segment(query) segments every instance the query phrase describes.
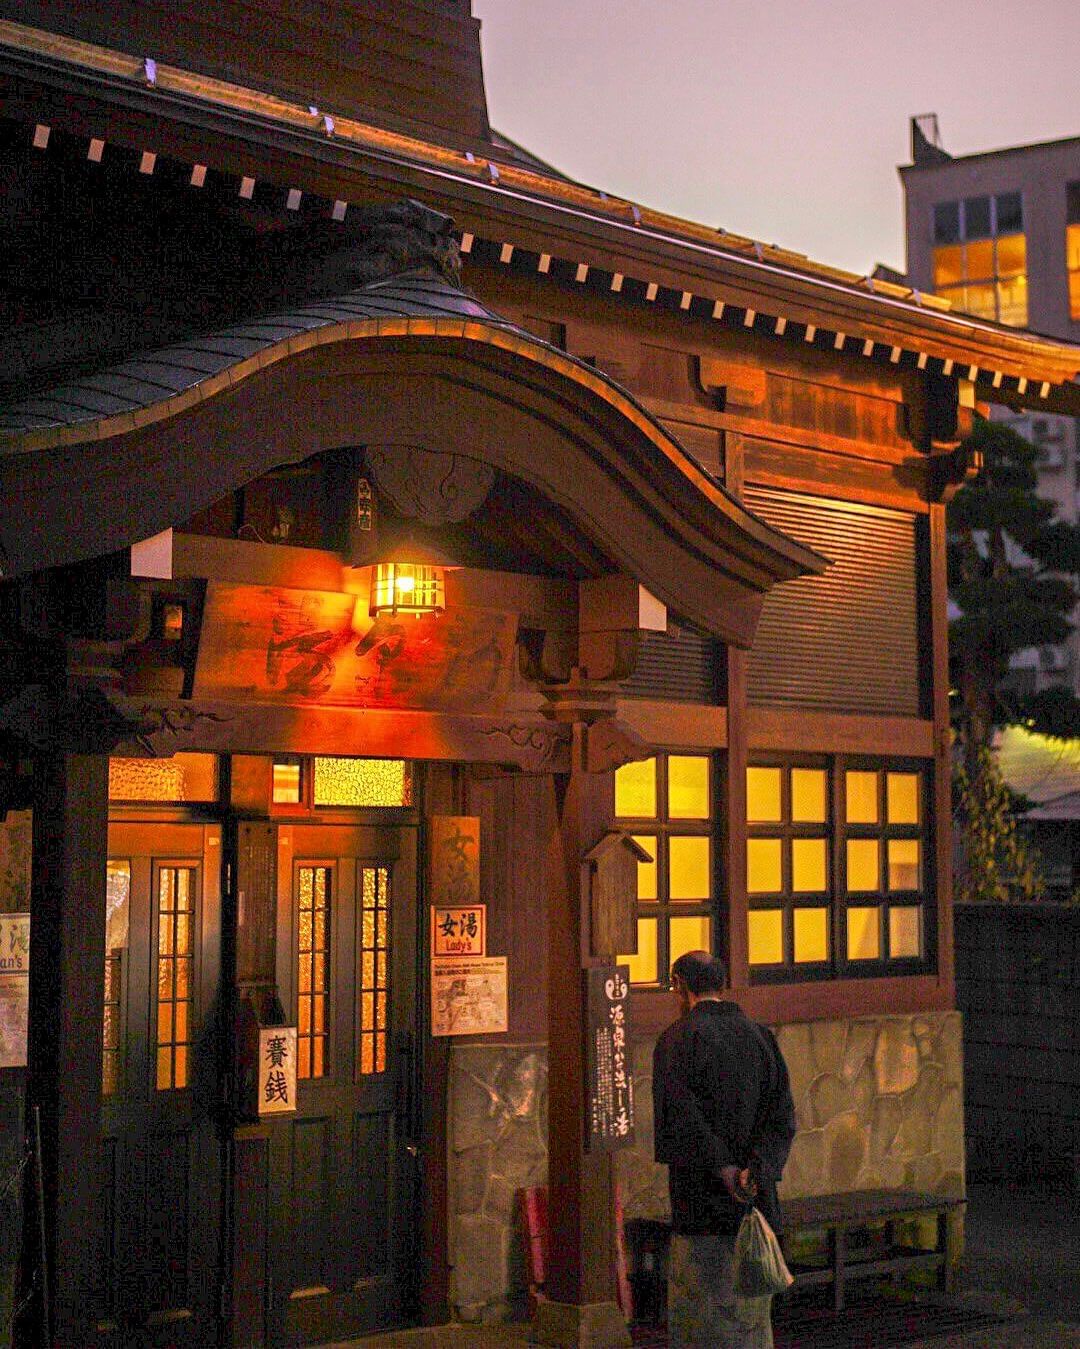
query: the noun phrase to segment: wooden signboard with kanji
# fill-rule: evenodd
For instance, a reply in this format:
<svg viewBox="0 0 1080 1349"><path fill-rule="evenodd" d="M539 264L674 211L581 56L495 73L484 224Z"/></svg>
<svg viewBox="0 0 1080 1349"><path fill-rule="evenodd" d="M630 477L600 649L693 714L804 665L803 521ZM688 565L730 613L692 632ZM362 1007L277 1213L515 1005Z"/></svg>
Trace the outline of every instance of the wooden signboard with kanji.
<svg viewBox="0 0 1080 1349"><path fill-rule="evenodd" d="M635 1123L633 1081L630 1059L629 999L630 995L629 966L604 965L585 970L587 1058L585 1140L588 1151L614 1151L633 1146Z"/></svg>

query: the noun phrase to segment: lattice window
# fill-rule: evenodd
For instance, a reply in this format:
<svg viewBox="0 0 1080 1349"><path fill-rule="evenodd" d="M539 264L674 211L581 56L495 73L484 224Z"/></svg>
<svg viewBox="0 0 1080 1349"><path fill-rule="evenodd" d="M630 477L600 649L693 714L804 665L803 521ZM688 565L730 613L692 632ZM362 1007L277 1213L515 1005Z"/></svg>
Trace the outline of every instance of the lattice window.
<svg viewBox="0 0 1080 1349"><path fill-rule="evenodd" d="M316 1078L326 1076L329 1070L328 1004L329 1000L332 868L324 863L298 867L298 892L297 1069L299 1078Z"/></svg>
<svg viewBox="0 0 1080 1349"><path fill-rule="evenodd" d="M387 868L364 866L361 873L360 954L358 1017L359 1072L363 1075L384 1073L387 1065L387 1004L389 992L388 966L390 950L389 927L389 872Z"/></svg>
<svg viewBox="0 0 1080 1349"><path fill-rule="evenodd" d="M158 873L158 914L156 1084L159 1090L184 1088L188 1085L194 986L194 941L196 878L196 868L183 866L161 866Z"/></svg>
<svg viewBox="0 0 1080 1349"><path fill-rule="evenodd" d="M123 1071L122 1038L122 983L124 972L124 955L128 940L128 917L130 904L131 870L129 861L109 859L107 865L106 912L106 952L105 956L102 1058L103 1095L114 1095L120 1088Z"/></svg>

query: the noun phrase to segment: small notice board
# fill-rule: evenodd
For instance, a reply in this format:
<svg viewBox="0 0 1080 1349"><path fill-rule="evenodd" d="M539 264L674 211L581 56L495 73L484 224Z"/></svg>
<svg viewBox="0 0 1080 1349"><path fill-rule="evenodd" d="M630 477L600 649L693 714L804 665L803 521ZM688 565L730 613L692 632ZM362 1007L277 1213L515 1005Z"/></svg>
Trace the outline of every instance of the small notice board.
<svg viewBox="0 0 1080 1349"><path fill-rule="evenodd" d="M0 1067L24 1067L27 1061L28 996L30 914L25 912L0 914Z"/></svg>
<svg viewBox="0 0 1080 1349"><path fill-rule="evenodd" d="M507 957L502 957L468 958L460 961L442 959L433 961L431 975L431 1034L435 1036L501 1033L508 1029L507 994Z"/></svg>
<svg viewBox="0 0 1080 1349"><path fill-rule="evenodd" d="M630 985L628 965L604 965L586 970L587 1062L585 1138L589 1151L613 1151L633 1146L635 1124L633 1082L629 1053L629 1005Z"/></svg>

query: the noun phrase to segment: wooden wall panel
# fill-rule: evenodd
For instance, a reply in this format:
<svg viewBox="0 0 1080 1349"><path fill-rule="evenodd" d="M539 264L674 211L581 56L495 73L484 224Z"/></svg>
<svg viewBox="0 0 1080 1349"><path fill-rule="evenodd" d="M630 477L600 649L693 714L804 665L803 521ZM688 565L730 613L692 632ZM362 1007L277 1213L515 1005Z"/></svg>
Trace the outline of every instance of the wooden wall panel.
<svg viewBox="0 0 1080 1349"><path fill-rule="evenodd" d="M268 1136L237 1137L234 1147L232 1261L232 1342L236 1349L261 1349L266 1342L266 1282L268 1249L269 1149Z"/></svg>
<svg viewBox="0 0 1080 1349"><path fill-rule="evenodd" d="M830 559L832 565L821 577L805 577L779 585L767 596L749 662L749 702L811 709L914 717L920 714L919 645L916 593L917 572L914 516L910 514L748 485L743 498L746 505L771 524Z"/></svg>
<svg viewBox="0 0 1080 1349"><path fill-rule="evenodd" d="M479 815L481 822L481 897L488 907L488 955L507 955L509 962L508 1037L515 1039L545 1038L547 1030L547 843L555 826L554 784L549 776L516 775L472 780L468 787L468 813Z"/></svg>

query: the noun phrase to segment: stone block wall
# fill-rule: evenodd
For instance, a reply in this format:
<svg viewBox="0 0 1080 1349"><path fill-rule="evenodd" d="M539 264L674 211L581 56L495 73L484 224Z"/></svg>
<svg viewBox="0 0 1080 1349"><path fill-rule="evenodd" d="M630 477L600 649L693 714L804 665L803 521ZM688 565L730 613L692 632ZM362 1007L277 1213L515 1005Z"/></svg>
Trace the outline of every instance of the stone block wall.
<svg viewBox="0 0 1080 1349"><path fill-rule="evenodd" d="M964 1193L962 1034L959 1012L799 1023L778 1027L777 1036L791 1075L798 1130L781 1189L781 1197L796 1198L857 1189L912 1188L959 1197ZM466 1321L498 1321L525 1313L525 1263L515 1204L516 1190L546 1181L546 1046L454 1048L451 1054L449 1170L451 1297L457 1316ZM652 1162L651 1041L634 1044L636 1147L616 1155L626 1217L668 1218L666 1168Z"/></svg>

